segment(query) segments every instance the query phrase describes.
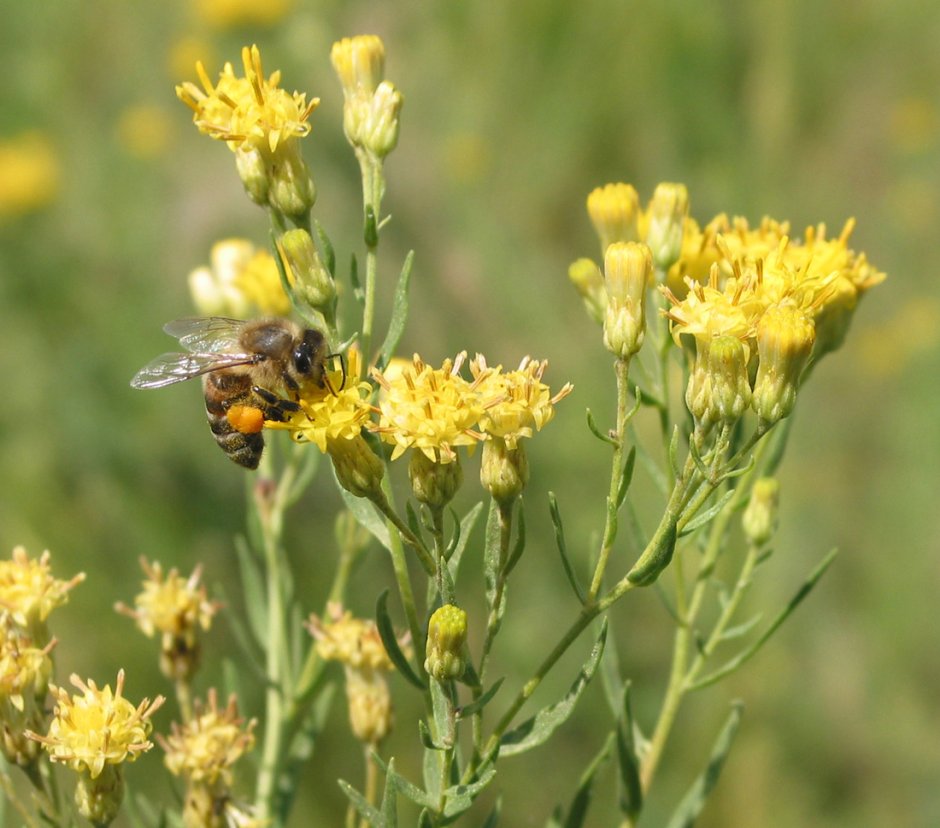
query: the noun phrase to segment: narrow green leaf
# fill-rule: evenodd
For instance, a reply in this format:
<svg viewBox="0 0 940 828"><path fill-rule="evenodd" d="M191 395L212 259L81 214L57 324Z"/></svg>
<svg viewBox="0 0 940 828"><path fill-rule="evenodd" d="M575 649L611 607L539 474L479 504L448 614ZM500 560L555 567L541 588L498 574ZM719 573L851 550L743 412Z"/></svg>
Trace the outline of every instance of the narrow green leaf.
<svg viewBox="0 0 940 828"><path fill-rule="evenodd" d="M619 657L617 651L615 631L609 629L605 652L600 667L600 676L605 698L613 718L617 718L621 715L622 709L623 680L621 676Z"/></svg>
<svg viewBox="0 0 940 828"><path fill-rule="evenodd" d="M723 631L720 636L720 640L725 641L731 640L742 637L750 633L758 624L762 618L762 614L758 613L747 621L733 627L728 628Z"/></svg>
<svg viewBox="0 0 940 828"><path fill-rule="evenodd" d="M563 816L563 811L561 806L557 805L548 819L545 824L545 828L562 828Z"/></svg>
<svg viewBox="0 0 940 828"><path fill-rule="evenodd" d="M426 808L420 812L416 826L416 828L435 828L435 819L433 818L430 810Z"/></svg>
<svg viewBox="0 0 940 828"><path fill-rule="evenodd" d="M446 803L444 809L444 817L451 821L469 809L475 800L492 781L496 775L496 769L491 767L483 773L481 777L472 783L466 785L458 784L445 790Z"/></svg>
<svg viewBox="0 0 940 828"><path fill-rule="evenodd" d="M455 715L447 687L440 682L432 679L429 683L435 729L441 745L446 749L452 748L455 740Z"/></svg>
<svg viewBox="0 0 940 828"><path fill-rule="evenodd" d="M563 568L570 584L580 604L584 604L586 599L583 591L568 555L563 525L556 497L553 492L549 492L549 504L551 519L553 524L556 544L560 554Z"/></svg>
<svg viewBox="0 0 940 828"><path fill-rule="evenodd" d="M794 421L794 415L792 415L777 423L770 438L772 440L769 451L765 455L762 476L773 476L778 468L787 445Z"/></svg>
<svg viewBox="0 0 940 828"><path fill-rule="evenodd" d="M423 691L425 687L424 682L417 676L401 649L397 640L392 622L387 610L388 590L386 589L378 598L376 608L376 623L385 649L390 659L405 679Z"/></svg>
<svg viewBox="0 0 940 828"><path fill-rule="evenodd" d="M631 684L626 682L623 690L621 710L617 725L617 750L620 786L619 801L621 812L633 821L641 813L643 802L643 792L640 777L640 762L634 736L635 726L630 696Z"/></svg>
<svg viewBox="0 0 940 828"><path fill-rule="evenodd" d="M323 255L323 261L328 271L335 280L336 264L335 250L328 235L320 222L314 219L314 227L317 238L320 243Z"/></svg>
<svg viewBox="0 0 940 828"><path fill-rule="evenodd" d="M594 675L603 654L607 630L606 618L596 642L588 658L565 697L560 701L544 708L518 727L504 735L501 740L500 756L509 756L522 753L544 743L571 714L581 694Z"/></svg>
<svg viewBox="0 0 940 828"><path fill-rule="evenodd" d="M488 610L493 611L500 565L500 552L501 536L499 508L495 500L491 499L487 519L485 531L483 567L484 571L486 604Z"/></svg>
<svg viewBox="0 0 940 828"><path fill-rule="evenodd" d="M495 695L504 681L504 677L501 677L490 686L480 697L456 710L458 718L468 718L483 709Z"/></svg>
<svg viewBox="0 0 940 828"><path fill-rule="evenodd" d="M592 434L600 440L611 445L616 446L616 441L607 434L602 433L598 426L590 409L586 409L587 424Z"/></svg>
<svg viewBox="0 0 940 828"><path fill-rule="evenodd" d="M512 548L511 548L505 569L505 577L509 576L521 558L525 548L526 538L526 531L525 516L522 499L519 499L516 509L517 513L516 530L516 538Z"/></svg>
<svg viewBox="0 0 940 828"><path fill-rule="evenodd" d="M759 637L750 646L728 661L721 667L697 680L689 686L689 690L697 690L715 683L738 669L757 653L796 608L807 596L828 568L832 563L837 554L837 549L832 549L819 563L810 574L795 594Z"/></svg>
<svg viewBox="0 0 940 828"><path fill-rule="evenodd" d="M669 521L657 530L657 534L626 576L628 580L639 586L648 586L654 583L661 573L671 561L676 543L676 525L674 521Z"/></svg>
<svg viewBox="0 0 940 828"><path fill-rule="evenodd" d="M616 504L617 510L623 504L632 481L636 457L636 446L632 446L628 454L622 470L618 490Z"/></svg>
<svg viewBox="0 0 940 828"><path fill-rule="evenodd" d="M579 781L579 785L563 823L563 828L580 828L584 825L591 799L593 785L597 772L608 758L613 744L615 733L610 733L601 749L589 764L583 773Z"/></svg>
<svg viewBox="0 0 940 828"><path fill-rule="evenodd" d="M387 525L384 519L376 509L372 503L365 499L356 497L344 489L337 481L337 487L344 503L359 524L365 528L384 547L391 552L391 542Z"/></svg>
<svg viewBox="0 0 940 828"><path fill-rule="evenodd" d="M691 828L702 811L711 792L717 783L740 722L743 706L740 702L735 702L727 719L715 742L707 765L701 775L697 778L675 810L666 828Z"/></svg>
<svg viewBox="0 0 940 828"><path fill-rule="evenodd" d="M378 365L379 369L383 369L394 355L404 330L408 312L408 293L414 258L413 250L406 255L393 298L391 318L385 339L380 350Z"/></svg>
<svg viewBox="0 0 940 828"><path fill-rule="evenodd" d="M413 534L419 539L423 538L422 526L422 522L415 510L411 500L407 500L405 504L406 514L406 523Z"/></svg>
<svg viewBox="0 0 940 828"><path fill-rule="evenodd" d="M391 785L400 793L420 807L424 807L434 810L436 804L427 793L419 788L395 771L393 760L386 764L377 753L373 752L371 757L385 773L387 778L387 784Z"/></svg>
<svg viewBox="0 0 940 828"><path fill-rule="evenodd" d="M358 266L358 262L355 254L352 254L350 264L350 281L353 291L353 296L360 305L364 305L365 299L365 294L359 278Z"/></svg>
<svg viewBox="0 0 940 828"><path fill-rule="evenodd" d="M258 564L245 538L239 534L233 541L239 566L240 576L244 597L244 604L250 631L263 650L267 647L268 630L267 611L266 575Z"/></svg>
<svg viewBox="0 0 940 828"><path fill-rule="evenodd" d="M680 465L678 459L679 435L679 428L677 424L673 430L672 436L668 448L668 456L673 480L677 480L680 476ZM690 441L690 448L693 447L694 441Z"/></svg>
<svg viewBox="0 0 940 828"><path fill-rule="evenodd" d="M501 797L498 796L495 802L492 810L483 824L482 828L497 828L501 814Z"/></svg>
<svg viewBox="0 0 940 828"><path fill-rule="evenodd" d="M378 219L372 204L366 204L365 211L363 233L363 239L367 248L374 249L378 243Z"/></svg>
<svg viewBox="0 0 940 828"><path fill-rule="evenodd" d="M690 534L708 523L716 517L724 508L735 494L735 489L730 489L715 503L705 511L693 517L683 524L682 518L679 522L681 527L679 533L680 537Z"/></svg>
<svg viewBox="0 0 940 828"><path fill-rule="evenodd" d="M344 780L340 779L337 781L340 788L356 809L359 814L365 819L375 828L385 828L385 819L381 812L371 805L362 794L351 785Z"/></svg>
<svg viewBox="0 0 940 828"><path fill-rule="evenodd" d="M225 619L234 636L236 642L246 658L245 662L251 669L255 676L263 681L267 681L263 657L264 651L264 645L259 643L242 620L240 613L226 612ZM232 603L226 599L226 593L220 584L216 586L223 605L230 607Z"/></svg>
<svg viewBox="0 0 940 828"><path fill-rule="evenodd" d="M397 800L396 789L389 781L390 777L387 775L383 792L383 796L381 806L384 823L384 828L397 828ZM391 772L394 773L394 758L389 760L388 767Z"/></svg>
<svg viewBox="0 0 940 828"><path fill-rule="evenodd" d="M427 724L422 718L418 720L419 737L422 744L427 750L436 751L444 750L444 747L436 742Z"/></svg>
<svg viewBox="0 0 940 828"><path fill-rule="evenodd" d="M455 542L448 555L448 566L452 578L456 583L460 564L464 552L467 547L472 531L483 509L483 502L480 501L468 512L459 524L459 531L455 531Z"/></svg>

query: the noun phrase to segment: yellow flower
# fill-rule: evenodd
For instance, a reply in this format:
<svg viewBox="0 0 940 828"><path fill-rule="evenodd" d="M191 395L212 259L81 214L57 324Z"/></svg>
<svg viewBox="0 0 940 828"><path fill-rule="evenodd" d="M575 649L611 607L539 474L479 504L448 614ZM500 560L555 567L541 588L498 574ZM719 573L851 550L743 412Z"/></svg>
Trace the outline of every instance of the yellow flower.
<svg viewBox="0 0 940 828"><path fill-rule="evenodd" d="M0 560L0 609L8 613L15 624L27 631L36 645L44 645L48 640L45 622L50 612L68 600L68 592L85 578L85 573L79 573L67 582L52 577L49 564L50 553L46 550L38 560L30 559L22 545L13 549L11 560Z"/></svg>
<svg viewBox="0 0 940 828"><path fill-rule="evenodd" d="M314 443L324 453L328 452L333 441L348 441L359 437L363 426L368 420L371 409L368 400L371 390L369 383L357 381L361 371L361 356L357 348L349 348L345 382L343 370L332 365L327 369L324 387L299 400L300 410L291 413L288 419L282 422L266 420L265 428L288 430L293 440L299 443Z"/></svg>
<svg viewBox="0 0 940 828"><path fill-rule="evenodd" d="M101 774L106 765L116 765L133 760L154 746L148 739L152 726L149 718L165 701L160 695L151 702L146 698L136 707L123 697L124 675L123 670L118 673L115 690L108 685L100 690L91 679L86 684L74 673L70 678L71 683L81 691L80 695L70 695L65 688L49 686L57 702L47 735L30 734L31 738L40 742L53 761L66 764L76 772L87 773L93 780Z"/></svg>
<svg viewBox="0 0 940 828"><path fill-rule="evenodd" d="M548 366L547 360L540 361L525 357L517 370L503 373L502 366L489 369L483 355L478 354L470 363L471 373L477 385L478 393L484 401L485 411L478 427L486 435L501 438L510 449L515 448L519 439L530 437L553 419L555 405L573 390L573 386L568 382L552 397L550 387L542 383L542 377Z"/></svg>
<svg viewBox="0 0 940 828"><path fill-rule="evenodd" d="M416 353L410 365L405 366L397 376L375 371L373 375L383 391L379 401L379 424L373 428L383 440L394 446L391 459L395 460L410 448L415 448L435 463L446 464L457 460L455 448L459 446L473 447L485 437L475 429L484 414L484 407L476 387L477 381L469 383L458 374L467 353L463 352L454 360L446 359L440 369L430 368Z"/></svg>
<svg viewBox="0 0 940 828"><path fill-rule="evenodd" d="M233 238L215 243L210 252L210 264L193 270L188 277L191 296L198 313L209 316L227 316L239 319L247 319L260 315L286 316L290 311L290 302L282 287L277 265L272 255L266 250L256 248L249 240Z"/></svg>
<svg viewBox="0 0 940 828"><path fill-rule="evenodd" d="M242 58L245 77L236 77L232 63L225 63L217 84L213 84L200 61L195 65L202 89L188 81L176 87L177 96L194 111L194 122L201 131L213 138L226 141L232 150L268 150L272 153L276 152L280 143L308 135L311 128L307 120L319 103L318 97L307 102L305 93L288 93L279 87L280 72L276 71L266 80L263 75L260 52L256 46L242 48Z"/></svg>
<svg viewBox="0 0 940 828"><path fill-rule="evenodd" d="M219 709L217 691L210 689L208 695L208 704L204 709L197 699L195 715L189 722L181 726L174 722L171 726L171 734L165 738L158 735L157 739L166 753L165 764L174 775L186 778L189 782L214 786L220 784L226 788L232 785L232 765L254 746L253 729L257 722L253 719L246 723L238 713L238 707L235 695L231 695L225 708Z"/></svg>
<svg viewBox="0 0 940 828"><path fill-rule="evenodd" d="M0 640L0 750L9 762L25 767L34 763L40 750L40 744L26 736L26 731L44 729L46 718L45 699L52 668L50 653L55 644L55 639L41 649L33 646L29 638L11 629L7 629Z"/></svg>
<svg viewBox="0 0 940 828"><path fill-rule="evenodd" d="M50 139L39 131L30 131L0 141L0 217L27 213L45 206L54 200L59 190L60 166L58 155Z"/></svg>
<svg viewBox="0 0 940 828"><path fill-rule="evenodd" d="M382 642L378 629L374 621L354 617L350 611L344 611L339 603L331 603L328 607L329 620L325 622L315 615L310 618L308 628L316 640L316 651L323 659L339 661L347 666L362 670L373 670L390 671L393 667Z"/></svg>
<svg viewBox="0 0 940 828"><path fill-rule="evenodd" d="M625 183L612 183L594 189L587 197L587 208L590 219L601 242L601 252L604 253L609 245L615 242L637 241L638 235L639 196L633 186Z"/></svg>

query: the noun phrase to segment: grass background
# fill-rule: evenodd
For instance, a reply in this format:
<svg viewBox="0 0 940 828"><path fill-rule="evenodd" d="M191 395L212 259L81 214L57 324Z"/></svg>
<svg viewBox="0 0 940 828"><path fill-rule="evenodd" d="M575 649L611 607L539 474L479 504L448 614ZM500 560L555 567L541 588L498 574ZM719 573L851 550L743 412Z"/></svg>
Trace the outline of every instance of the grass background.
<svg viewBox="0 0 940 828"><path fill-rule="evenodd" d="M284 84L323 98L305 151L320 192L315 214L330 229L342 262L357 243L358 171L341 134L341 95L327 58L333 39L373 31L386 40L389 76L406 95L400 146L388 161L390 226L382 266L387 295L403 253L416 249L412 317L401 349L437 361L464 348L510 365L527 353L550 359L553 384L571 379L577 388L530 450L534 477L527 506L534 539L517 573L496 673L523 680L575 610L549 540L545 492L556 491L583 565L602 514L606 455L584 427L584 407L609 412L614 394L608 360L565 275L568 261L597 251L583 205L588 190L610 180L631 181L645 199L659 180L684 181L699 220L719 212L839 226L851 215L859 220L853 243L890 277L863 301L845 348L825 361L802 393L783 479L782 525L777 554L764 571L751 603L772 612L832 545L843 552L816 592L755 663L685 708L644 825L657 825L700 768L731 697L748 703L741 732L701 826L940 825L939 664L935 598L940 586L940 532L937 528L940 293L935 274L940 213L940 6L921 0L618 3L613 0L414 3L298 1L270 20L213 20L214 3L59 0L54 4L8 3L0 36L7 67L0 90L0 140L34 129L50 141L59 167L54 197L34 210L0 214L0 373L5 391L0 413L0 548L50 549L60 577L84 569L90 578L54 617L60 682L73 670L104 683L124 666L131 698L165 691L154 652L110 606L138 591L140 554L188 570L202 560L210 583L231 581L233 535L243 527L244 475L208 440L196 386L144 395L127 387L134 370L169 346L160 325L191 312L184 279L219 237L240 235L266 242L265 216L244 198L227 149L197 134L172 90L200 56L214 73L246 43L258 42L268 69L283 68ZM590 688L579 712L540 753L502 765L505 825L542 825L556 801L570 798L584 763L600 747L605 727L599 686ZM637 687L639 716L649 723L668 667L669 622L653 593L614 608L621 661ZM330 527L339 500L325 476L292 517L299 580L313 609L321 604L333 552ZM316 754L296 824L338 825L344 804L332 776L360 779L340 704ZM366 614L391 575L378 554L356 575L349 603ZM131 769L131 780L164 800L170 795L156 752ZM548 702L569 683L586 643L554 672L538 700ZM416 742L405 708L387 751L405 757ZM208 660L235 652L222 623L210 636ZM599 793L589 824L612 824L613 796ZM204 684L220 681L216 663L207 667Z"/></svg>

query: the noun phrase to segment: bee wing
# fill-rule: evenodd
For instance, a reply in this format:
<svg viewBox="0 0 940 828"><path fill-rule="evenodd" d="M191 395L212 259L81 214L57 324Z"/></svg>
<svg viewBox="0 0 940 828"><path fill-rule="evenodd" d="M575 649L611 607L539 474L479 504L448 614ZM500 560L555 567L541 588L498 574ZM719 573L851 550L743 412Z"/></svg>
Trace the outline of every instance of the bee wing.
<svg viewBox="0 0 940 828"><path fill-rule="evenodd" d="M202 354L211 353L220 353L237 349L241 332L245 325L245 321L223 317L196 317L180 319L167 323L164 327L165 332L178 339L181 345L189 351Z"/></svg>
<svg viewBox="0 0 940 828"><path fill-rule="evenodd" d="M157 357L138 371L131 381L131 386L140 389L158 388L184 381L207 373L225 368L255 363L258 357L249 354L237 353L167 353Z"/></svg>

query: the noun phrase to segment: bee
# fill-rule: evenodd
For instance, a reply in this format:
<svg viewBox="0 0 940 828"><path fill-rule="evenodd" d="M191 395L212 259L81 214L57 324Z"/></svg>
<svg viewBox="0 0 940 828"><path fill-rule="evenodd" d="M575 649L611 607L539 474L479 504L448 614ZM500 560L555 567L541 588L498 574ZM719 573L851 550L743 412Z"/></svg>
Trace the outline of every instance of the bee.
<svg viewBox="0 0 940 828"><path fill-rule="evenodd" d="M208 423L217 443L234 462L249 469L257 469L264 447L262 431L264 420L282 421L301 407L297 401L306 391L328 389L332 392L326 373L328 359L338 355L330 354L324 335L316 329L304 329L288 319L274 318L248 321L217 317L178 319L164 326L164 331L177 339L187 352L163 354L141 368L131 381L131 386L140 389L158 388L202 376Z"/></svg>

